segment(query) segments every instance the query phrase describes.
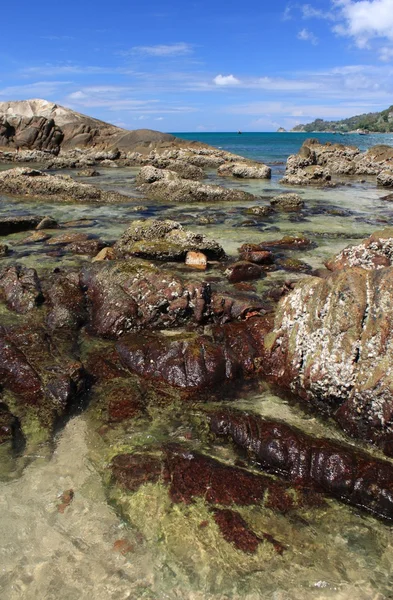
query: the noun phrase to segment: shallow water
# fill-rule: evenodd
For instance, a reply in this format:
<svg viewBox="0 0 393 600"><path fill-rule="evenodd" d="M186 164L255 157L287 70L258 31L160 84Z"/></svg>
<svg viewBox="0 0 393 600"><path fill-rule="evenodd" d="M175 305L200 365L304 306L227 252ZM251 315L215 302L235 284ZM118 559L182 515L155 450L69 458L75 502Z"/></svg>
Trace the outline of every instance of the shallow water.
<svg viewBox="0 0 393 600"><path fill-rule="evenodd" d="M261 544L255 556L244 554L223 540L205 504L201 500L190 506L171 504L166 490L160 484L147 484L134 494L125 494L109 485L108 462L117 452L149 448L168 440L183 442L191 440L192 446L232 464L236 458L229 446L211 441L203 426L203 411L215 405L162 407L151 411L148 417L102 433L97 419L98 399L94 394L87 412L73 418L57 436L55 447L39 444L1 470L9 474L0 481L0 598L15 600L125 599L178 600L381 600L393 598L393 538L391 526L330 499L323 508L299 509L285 517L262 507L242 507L241 514L256 532L268 532L288 547L282 556L276 554L268 543ZM177 220L194 231L200 231L220 242L229 256L236 257L239 245L277 239L285 235L306 234L317 246L305 252L286 252L318 268L327 257L375 231L393 223L393 206L380 198L387 193L376 188L373 180L330 189L297 189L307 204L301 213L278 213L261 221L244 213L253 204L269 205L269 198L289 189L278 184L284 167L275 164L271 182L240 182L209 173L208 181L247 190L259 197L257 202L240 204L193 204L170 206L142 198L134 185L136 169L100 169L102 175L86 182L127 193L130 199L119 205L51 204L0 197L0 215L21 214L49 214L60 222L84 219L94 222L66 230L90 233L108 242L115 241L133 219L154 216ZM243 395L233 405L286 421L314 435L345 439L332 423L324 422L266 390ZM89 257L49 257L50 248L43 243L32 246L19 244L29 233L18 233L3 239L15 252L1 263L19 262L40 269L83 264ZM269 274L258 289L275 279L296 277L283 271ZM75 493L72 501L61 513L62 493L71 488ZM198 224L199 218L211 216L212 224ZM258 158L268 151L260 147Z"/></svg>

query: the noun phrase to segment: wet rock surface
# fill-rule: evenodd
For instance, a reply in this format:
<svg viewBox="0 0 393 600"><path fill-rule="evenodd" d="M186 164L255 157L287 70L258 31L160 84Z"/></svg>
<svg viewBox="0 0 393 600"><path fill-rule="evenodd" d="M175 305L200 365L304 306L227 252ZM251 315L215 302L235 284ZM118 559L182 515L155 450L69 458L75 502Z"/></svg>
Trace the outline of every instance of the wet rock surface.
<svg viewBox="0 0 393 600"><path fill-rule="evenodd" d="M313 438L283 423L263 419L256 415L224 410L211 415L211 430L218 435L230 437L236 445L250 452L262 468L281 475L298 486L310 487L373 513L381 517L393 519L393 467L390 463L376 459L349 446L330 440Z"/></svg>
<svg viewBox="0 0 393 600"><path fill-rule="evenodd" d="M129 335L122 338L117 345L117 350L124 365L129 370L149 379L162 380L173 386L193 390L213 388L227 381L235 381L250 376L255 376L259 367L259 360L264 334L259 329L257 319L249 322L235 323L212 327L212 336L180 333L176 336L152 335Z"/></svg>
<svg viewBox="0 0 393 600"><path fill-rule="evenodd" d="M89 314L89 327L97 334L106 337L117 337L130 330L169 328L191 322L197 323L203 320L209 313L211 291L208 284L184 280L169 270L165 271L154 266L136 262L128 261L112 265L108 263L96 263L82 273L81 283L85 290Z"/></svg>
<svg viewBox="0 0 393 600"><path fill-rule="evenodd" d="M42 221L43 217L32 215L25 216L20 216L0 217L0 235L5 236L15 233L19 232L32 230L37 228L41 221Z"/></svg>
<svg viewBox="0 0 393 600"><path fill-rule="evenodd" d="M87 388L88 377L77 357L73 354L69 344L61 339L49 336L45 329L32 323L20 326L0 327L0 349L2 358L0 366L0 383L7 394L7 403L11 405L13 414L20 420L22 430L28 436L40 435L47 436L53 434L55 424L73 408Z"/></svg>

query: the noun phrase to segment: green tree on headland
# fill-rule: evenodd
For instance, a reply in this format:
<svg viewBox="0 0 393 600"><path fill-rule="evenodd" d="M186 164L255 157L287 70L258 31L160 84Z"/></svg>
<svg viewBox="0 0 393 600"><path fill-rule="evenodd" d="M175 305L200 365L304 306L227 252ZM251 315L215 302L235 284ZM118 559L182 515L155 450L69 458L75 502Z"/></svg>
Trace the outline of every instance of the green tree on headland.
<svg viewBox="0 0 393 600"><path fill-rule="evenodd" d="M342 132L347 132L359 129L373 132L386 133L393 132L393 105L381 112L369 113L352 117L337 121L326 121L319 118L311 123L304 125L298 125L292 129L292 131L311 132L325 131Z"/></svg>

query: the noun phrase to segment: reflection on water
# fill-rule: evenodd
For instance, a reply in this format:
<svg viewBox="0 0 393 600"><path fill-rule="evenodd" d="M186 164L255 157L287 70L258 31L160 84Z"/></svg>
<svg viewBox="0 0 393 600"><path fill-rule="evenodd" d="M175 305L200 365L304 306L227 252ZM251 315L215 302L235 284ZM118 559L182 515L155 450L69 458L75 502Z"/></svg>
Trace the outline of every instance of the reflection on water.
<svg viewBox="0 0 393 600"><path fill-rule="evenodd" d="M324 508L300 509L285 516L257 506L241 508L242 517L258 532L268 532L288 547L282 557L268 544L261 544L255 556L242 553L224 541L203 501L190 505L172 505L162 484L147 484L131 495L109 486L108 461L117 452L149 447L167 439L184 442L198 414L197 407L155 411L146 419L134 421L101 435L95 416L95 397L86 413L71 420L58 437L53 455L44 445L36 454L14 464L19 470L21 461L28 466L0 485L0 597L9 600L129 599L174 600L266 600L380 600L393 597L393 540L390 526L329 499ZM145 199L134 189L135 169L103 169L94 184L128 193L131 199L120 205L49 204L0 197L0 215L21 214L49 214L60 222L85 219L91 223L69 226L69 231L82 231L99 236L108 243L116 239L133 219L150 216L174 219L219 241L229 255L236 256L240 244L275 239L287 234L305 234L318 244L315 248L298 255L313 267L322 267L322 261L347 245L392 222L393 212L371 181L329 189L299 189L307 208L299 213L278 213L260 220L245 214L250 204L190 204L168 206ZM286 420L309 433L344 439L334 426L324 423L266 391L236 401L235 406ZM40 268L84 263L88 257L52 257L43 243L30 246L21 244L26 232L6 237L14 254L2 260L2 265L16 261ZM258 196L258 204L269 205L269 198L283 191L277 170L271 182L237 182L209 173L209 181L229 186L238 186ZM194 430L194 445L232 463L236 459L229 446L211 444ZM73 489L73 497L63 493Z"/></svg>

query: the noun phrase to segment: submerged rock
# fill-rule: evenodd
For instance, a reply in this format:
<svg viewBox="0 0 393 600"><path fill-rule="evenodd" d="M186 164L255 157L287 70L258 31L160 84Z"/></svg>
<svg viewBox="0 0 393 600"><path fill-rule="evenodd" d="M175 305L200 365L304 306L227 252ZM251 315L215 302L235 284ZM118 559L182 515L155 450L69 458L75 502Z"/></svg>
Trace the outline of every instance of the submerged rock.
<svg viewBox="0 0 393 600"><path fill-rule="evenodd" d="M39 326L26 324L20 326L0 327L0 384L7 395L7 401L14 415L19 419L23 433L29 438L36 436L42 439L48 439L53 433L55 423L61 418L65 417L85 391L88 383L87 376L81 364L65 343L60 339L50 336L46 330Z"/></svg>
<svg viewBox="0 0 393 600"><path fill-rule="evenodd" d="M234 467L178 444L166 444L153 453L137 452L130 454L121 454L114 457L111 464L112 475L115 482L128 492L135 492L143 484L161 482L167 486L171 500L175 503L191 504L200 498L213 507L222 506L231 508L213 508L213 517L226 540L245 552L254 552L259 544L264 540L273 544L277 552L282 553L284 546L267 533L258 537L233 508L236 507L258 505L283 513L302 507L319 505L323 502L317 494L312 495L306 494L268 476L254 473L238 467Z"/></svg>
<svg viewBox="0 0 393 600"><path fill-rule="evenodd" d="M42 221L44 217L40 216L30 215L25 216L20 216L0 217L0 235L3 236L9 235L15 233L32 230L37 228Z"/></svg>
<svg viewBox="0 0 393 600"><path fill-rule="evenodd" d="M297 211L304 208L305 204L301 197L297 194L293 193L287 193L276 196L270 202L275 209L289 212L293 211Z"/></svg>
<svg viewBox="0 0 393 600"><path fill-rule="evenodd" d="M241 260L231 265L226 269L225 273L229 282L234 283L238 283L236 282L258 279L266 276L263 268L255 261L251 262L246 260Z"/></svg>
<svg viewBox="0 0 393 600"><path fill-rule="evenodd" d="M143 221L134 221L130 227L126 230L113 247L118 257L134 256L143 258L161 260L184 260L189 251L202 252L210 259L220 260L226 256L222 247L216 242L199 233L195 233L184 229L180 223L168 220L147 219Z"/></svg>
<svg viewBox="0 0 393 600"><path fill-rule="evenodd" d="M9 246L5 244L1 244L0 242L0 257L4 257L8 255L9 253Z"/></svg>
<svg viewBox="0 0 393 600"><path fill-rule="evenodd" d="M314 438L296 429L278 421L266 420L258 416L237 411L224 410L211 414L211 430L218 435L229 436L237 446L250 452L262 468L282 476L297 485L312 488L382 517L393 519L393 464L376 459L349 446L328 439Z"/></svg>

